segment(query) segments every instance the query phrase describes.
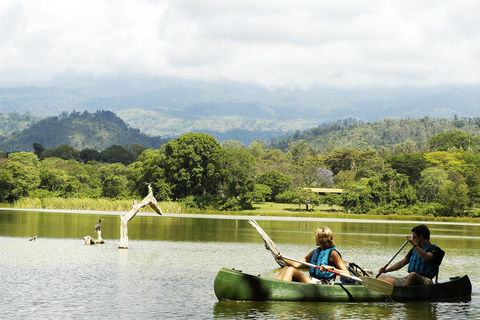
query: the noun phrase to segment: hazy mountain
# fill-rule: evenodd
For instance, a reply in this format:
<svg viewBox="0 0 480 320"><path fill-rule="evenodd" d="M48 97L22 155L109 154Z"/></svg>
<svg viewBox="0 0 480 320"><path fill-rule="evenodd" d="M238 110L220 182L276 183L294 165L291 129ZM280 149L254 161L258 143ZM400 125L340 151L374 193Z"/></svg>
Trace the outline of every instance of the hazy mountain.
<svg viewBox="0 0 480 320"><path fill-rule="evenodd" d="M299 130L305 130L329 121L346 118L354 118L366 121L373 121L385 118L418 118L426 116L433 118L471 117L478 116L480 107L480 86L385 89L341 89L316 86L305 90L286 88L271 90L258 86L241 83L225 82L199 82L164 79L129 78L125 79L67 79L60 85L48 87L0 88L0 112L14 112L23 113L27 111L36 116L57 116L63 112L82 111L111 110L130 126L152 136L173 137L189 131L208 132L220 140L236 138L247 144L255 138L276 137Z"/></svg>
<svg viewBox="0 0 480 320"><path fill-rule="evenodd" d="M137 129L131 128L121 119L113 113L109 111L99 111L92 114L85 112L73 112L69 114L66 111L59 116L45 118L34 123L29 127L21 131L0 138L0 150L5 152L22 151L33 151L33 143L41 143L45 149L53 149L62 144L66 144L73 147L78 150L88 149L93 149L100 151L105 149L113 145L125 146L135 144L139 144L147 148L158 148L168 140L157 137L151 137L141 132Z"/></svg>

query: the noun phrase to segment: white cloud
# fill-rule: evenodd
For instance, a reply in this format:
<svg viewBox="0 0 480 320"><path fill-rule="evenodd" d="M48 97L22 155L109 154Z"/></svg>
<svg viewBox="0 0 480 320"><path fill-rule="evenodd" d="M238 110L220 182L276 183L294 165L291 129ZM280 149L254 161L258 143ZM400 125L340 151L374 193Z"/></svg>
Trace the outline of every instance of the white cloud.
<svg viewBox="0 0 480 320"><path fill-rule="evenodd" d="M370 86L419 86L476 84L480 82L478 58L480 54L480 22L476 15L480 6L476 1L352 1L305 1L163 0L47 0L41 1L19 0L4 0L0 5L0 86L46 83L58 75L85 74L96 76L128 75L169 76L192 79L210 80L225 79L258 83L269 87L286 86L306 87L317 84L345 87Z"/></svg>

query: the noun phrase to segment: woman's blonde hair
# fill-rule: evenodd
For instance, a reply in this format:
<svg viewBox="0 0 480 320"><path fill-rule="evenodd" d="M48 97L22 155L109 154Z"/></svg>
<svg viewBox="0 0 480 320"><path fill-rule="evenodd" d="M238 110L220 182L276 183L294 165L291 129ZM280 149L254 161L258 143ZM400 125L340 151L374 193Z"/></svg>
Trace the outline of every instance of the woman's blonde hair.
<svg viewBox="0 0 480 320"><path fill-rule="evenodd" d="M334 240L333 233L331 229L327 227L318 227L315 232L315 239L318 240L319 246L323 249L325 249L330 248L335 246Z"/></svg>

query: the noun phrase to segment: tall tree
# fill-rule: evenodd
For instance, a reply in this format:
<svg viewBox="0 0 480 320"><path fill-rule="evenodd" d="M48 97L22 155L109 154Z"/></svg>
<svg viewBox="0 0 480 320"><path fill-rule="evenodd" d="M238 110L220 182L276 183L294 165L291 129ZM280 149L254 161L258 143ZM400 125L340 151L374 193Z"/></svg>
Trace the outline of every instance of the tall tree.
<svg viewBox="0 0 480 320"><path fill-rule="evenodd" d="M156 196L159 200L169 200L172 194L171 191L171 187L166 181L165 171L163 167L166 159L165 154L159 150L146 149L142 152L137 161L127 167L127 173L130 189L132 193L143 197L149 190L147 184L150 183L152 188L155 192Z"/></svg>
<svg viewBox="0 0 480 320"><path fill-rule="evenodd" d="M480 145L480 138L474 137L470 134L458 131L451 132L447 132L441 133L427 140L432 150L447 151L454 148L459 149L467 150L474 147Z"/></svg>
<svg viewBox="0 0 480 320"><path fill-rule="evenodd" d="M20 198L29 195L27 194L40 186L40 177L38 168L39 160L37 156L32 152L17 152L8 154L8 159L0 162L0 185L2 189L0 192L0 197L2 201L14 201Z"/></svg>
<svg viewBox="0 0 480 320"><path fill-rule="evenodd" d="M222 169L222 173L224 188L229 197L239 198L242 199L247 193L251 193L254 189L254 181L252 176L252 172L254 164L254 157L244 149L227 149L224 153L220 160L220 166Z"/></svg>
<svg viewBox="0 0 480 320"><path fill-rule="evenodd" d="M80 156L80 152L76 151L73 147L66 144L63 144L52 150L46 150L42 153L42 157L45 158L51 157L55 157L66 160L72 159L77 160L81 160Z"/></svg>
<svg viewBox="0 0 480 320"><path fill-rule="evenodd" d="M123 147L119 145L113 145L100 152L100 159L102 162L113 163L123 163L121 164L127 165L133 162L134 161L134 157L132 153Z"/></svg>
<svg viewBox="0 0 480 320"><path fill-rule="evenodd" d="M298 164L302 163L313 156L314 156L314 152L313 150L308 143L304 140L300 140L296 141L290 142L287 151L291 156L294 164Z"/></svg>
<svg viewBox="0 0 480 320"><path fill-rule="evenodd" d="M350 149L344 149L340 150L336 150L326 158L325 162L336 176L340 171L347 171L351 170L356 171L358 161L360 157L361 151Z"/></svg>
<svg viewBox="0 0 480 320"><path fill-rule="evenodd" d="M100 161L100 152L97 151L93 149L87 148L85 149L83 149L80 153L80 159L85 163L89 162L90 161Z"/></svg>
<svg viewBox="0 0 480 320"><path fill-rule="evenodd" d="M421 153L415 153L413 154L407 154L388 156L385 160L389 165L399 173L407 175L409 179L410 184L414 185L421 177L421 172L427 167L427 162Z"/></svg>
<svg viewBox="0 0 480 320"><path fill-rule="evenodd" d="M171 140L166 144L162 146L165 157L164 165L166 180L172 187L172 191L174 199L184 198L190 195L195 196L202 196L206 194L218 196L219 187L221 183L221 173L220 160L223 150L220 145L213 136L203 133L188 133L179 137L175 140Z"/></svg>
<svg viewBox="0 0 480 320"><path fill-rule="evenodd" d="M106 165L100 168L100 177L102 188L102 196L110 198L120 198L124 197L128 193L126 188L127 184L126 173L126 169L124 165L120 163L115 163Z"/></svg>
<svg viewBox="0 0 480 320"><path fill-rule="evenodd" d="M421 172L421 176L416 186L418 196L420 200L426 202L438 202L440 188L446 183L448 182L448 173L443 169L439 167L431 167L427 168Z"/></svg>
<svg viewBox="0 0 480 320"><path fill-rule="evenodd" d="M45 150L45 149L42 144L35 142L33 144L34 152L40 160L42 158L42 154Z"/></svg>
<svg viewBox="0 0 480 320"><path fill-rule="evenodd" d="M291 180L290 176L281 173L275 170L271 170L263 173L257 177L256 183L266 185L270 187L272 191L272 198L274 199L279 194L285 191L289 188L291 184Z"/></svg>
<svg viewBox="0 0 480 320"><path fill-rule="evenodd" d="M459 216L463 215L465 209L468 203L467 186L463 183L449 181L440 187L439 194L439 203L444 206L443 215L450 216Z"/></svg>

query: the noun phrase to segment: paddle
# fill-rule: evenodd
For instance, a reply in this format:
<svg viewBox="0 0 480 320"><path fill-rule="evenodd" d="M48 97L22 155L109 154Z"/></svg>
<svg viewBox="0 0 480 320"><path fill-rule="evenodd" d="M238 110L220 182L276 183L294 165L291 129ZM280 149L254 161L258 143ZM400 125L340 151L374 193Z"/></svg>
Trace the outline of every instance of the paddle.
<svg viewBox="0 0 480 320"><path fill-rule="evenodd" d="M408 238L405 242L395 254L392 258L383 268L385 270L388 266L395 258L406 245L408 242ZM375 278L378 278L379 277L381 273L378 273Z"/></svg>
<svg viewBox="0 0 480 320"><path fill-rule="evenodd" d="M394 287L393 285L385 281L379 279L361 276L362 277L358 277L343 273L337 270L333 269L329 269L328 272L331 272L346 278L352 279L359 282L367 288L385 295L391 295L393 291ZM310 263L295 259L283 256L283 259L285 259L299 263L307 266L316 268L321 269L321 267Z"/></svg>
<svg viewBox="0 0 480 320"><path fill-rule="evenodd" d="M282 260L280 260L276 258L280 253L276 245L266 233L258 224L255 220L250 218L248 222L254 227L261 236L264 241L265 245L265 248L270 251L276 262L282 267L287 266L287 264Z"/></svg>

